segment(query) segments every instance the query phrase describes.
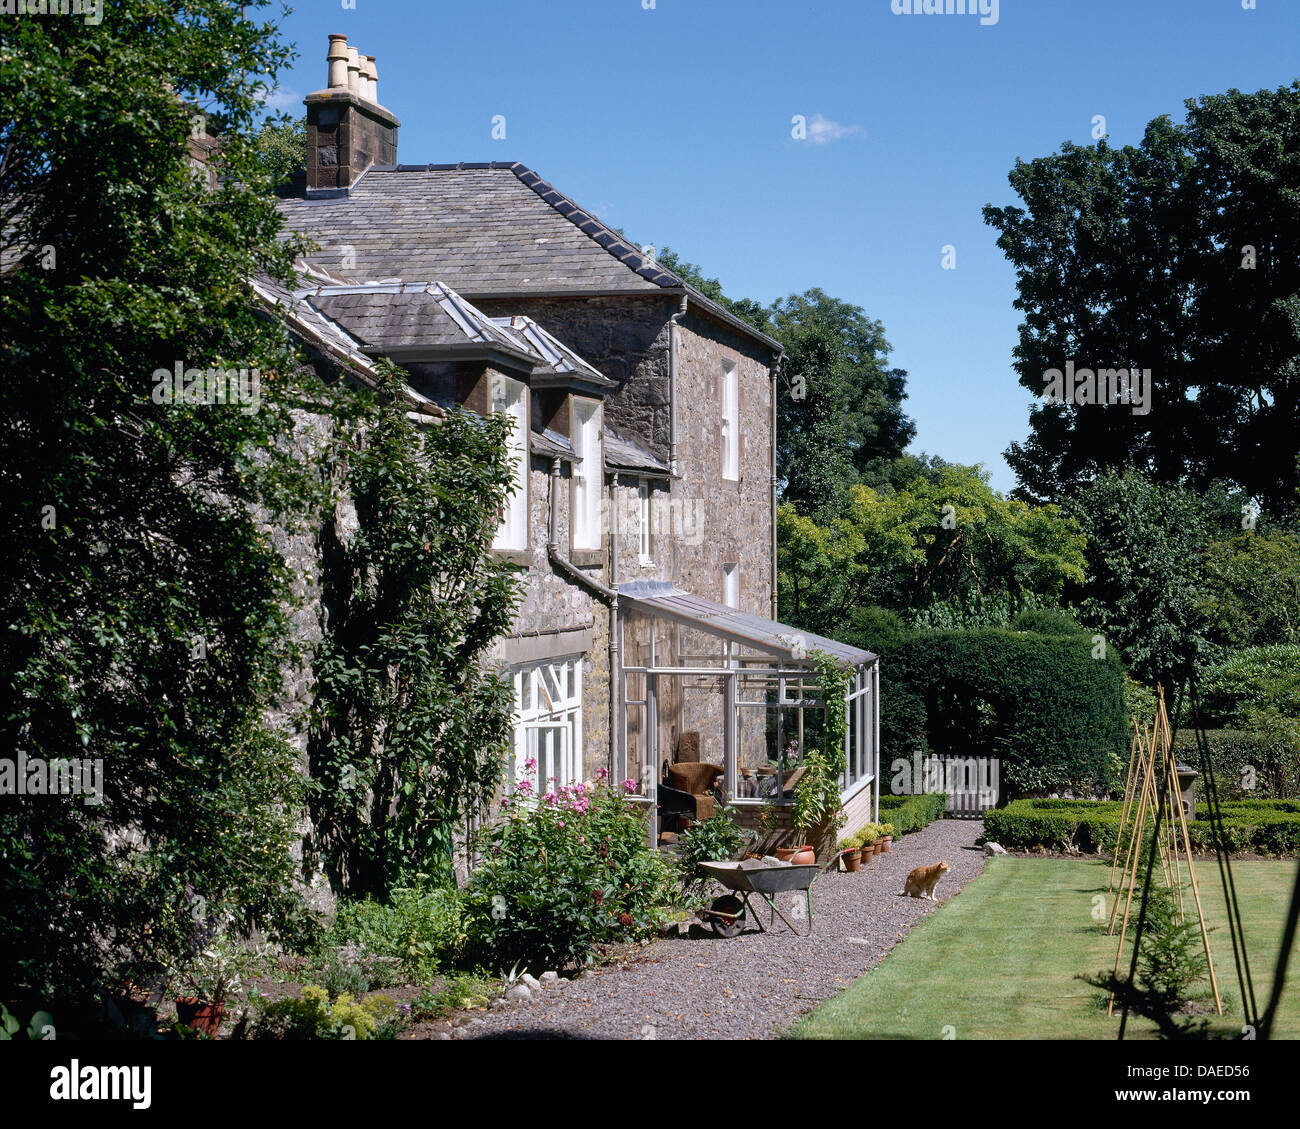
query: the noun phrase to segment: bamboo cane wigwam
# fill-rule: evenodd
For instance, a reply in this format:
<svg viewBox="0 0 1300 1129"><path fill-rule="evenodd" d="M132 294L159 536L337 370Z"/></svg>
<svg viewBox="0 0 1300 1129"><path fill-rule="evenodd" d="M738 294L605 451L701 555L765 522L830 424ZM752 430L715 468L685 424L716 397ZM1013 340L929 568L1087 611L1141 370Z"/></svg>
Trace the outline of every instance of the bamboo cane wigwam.
<svg viewBox="0 0 1300 1129"><path fill-rule="evenodd" d="M1142 727L1134 716L1134 735L1122 814L1114 849L1111 884L1114 890L1114 876L1126 829L1129 833L1124 866L1107 930L1112 935L1122 897L1124 908L1113 974L1118 977L1128 927L1147 823L1160 810L1162 786L1167 805L1160 817L1169 829L1169 840L1162 838L1156 845L1164 881L1177 891L1180 917L1183 911L1183 884L1179 866L1180 853L1185 862L1199 923L1210 982L1219 1016L1223 1012L1191 850L1186 814L1176 796L1178 785L1170 722L1166 711L1163 687L1157 686L1158 702L1155 719L1150 729ZM1107 1015L1113 1014L1114 992L1110 993Z"/></svg>

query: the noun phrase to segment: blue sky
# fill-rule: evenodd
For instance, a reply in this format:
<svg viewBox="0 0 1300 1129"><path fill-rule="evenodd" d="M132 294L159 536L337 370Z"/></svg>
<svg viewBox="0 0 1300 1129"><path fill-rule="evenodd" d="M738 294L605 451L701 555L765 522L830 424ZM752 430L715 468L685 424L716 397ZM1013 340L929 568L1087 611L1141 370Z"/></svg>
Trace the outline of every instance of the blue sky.
<svg viewBox="0 0 1300 1129"><path fill-rule="evenodd" d="M1006 176L1013 163L1091 140L1094 115L1103 114L1113 144L1137 143L1148 120L1164 112L1181 120L1184 99L1204 94L1282 86L1300 76L1300 0L1260 0L1248 11L1239 0L999 0L996 23L982 26L979 15L894 15L887 0L357 0L301 0L282 28L301 54L274 101L298 110L302 95L325 85L327 33L338 32L378 61L380 101L401 119L399 161L520 160L639 243L670 247L721 280L728 294L765 300L817 286L881 319L894 350L890 363L910 371L907 409L919 426L913 448L986 467L999 490L1015 486L1001 452L1026 433L1030 398L1009 367L1018 325L1013 274L979 215L984 203L1013 203ZM943 246L956 248L956 270L941 269ZM807 119L809 138L792 138L794 115ZM493 116L505 115L505 140L492 139Z"/></svg>

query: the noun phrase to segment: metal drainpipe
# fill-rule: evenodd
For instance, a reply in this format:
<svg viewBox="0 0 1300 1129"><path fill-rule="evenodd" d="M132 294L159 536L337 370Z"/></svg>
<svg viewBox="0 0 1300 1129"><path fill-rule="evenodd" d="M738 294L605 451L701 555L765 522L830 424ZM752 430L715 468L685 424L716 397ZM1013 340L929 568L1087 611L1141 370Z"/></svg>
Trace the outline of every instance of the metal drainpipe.
<svg viewBox="0 0 1300 1129"><path fill-rule="evenodd" d="M609 758L612 778L617 773L626 774L626 766L621 757L619 748L621 697L620 657L619 648L618 557L619 544L618 476L616 472L612 477L609 493L610 504L609 563L607 574L610 589L615 594L609 605L608 677L610 701L609 716Z"/></svg>
<svg viewBox="0 0 1300 1129"><path fill-rule="evenodd" d="M561 553L558 538L558 500L561 472L561 461L558 456L552 458L547 548L549 561L552 567L591 592L604 602L617 602L617 592L586 575L565 556Z"/></svg>
<svg viewBox="0 0 1300 1129"><path fill-rule="evenodd" d="M771 369L771 465L770 488L771 546L771 619L778 622L778 550L777 527L777 493L778 485L777 462L777 412L778 378L784 354L778 352Z"/></svg>
<svg viewBox="0 0 1300 1129"><path fill-rule="evenodd" d="M671 474L675 477L678 472L677 412L676 376L677 372L677 328L679 320L685 315L688 309L688 297L683 295L677 312L669 318L670 343L669 356L669 466Z"/></svg>
<svg viewBox="0 0 1300 1129"><path fill-rule="evenodd" d="M561 478L561 459L553 456L551 467L548 507L548 559L553 568L590 592L609 606L610 643L609 648L610 715L611 719L610 744L611 767L613 768L617 727L618 695L615 690L617 679L617 650L618 594L616 588L607 587L585 574L561 553L558 537L558 502ZM616 575L616 536L611 536L611 581ZM617 530L616 503L611 509L611 521L614 534Z"/></svg>

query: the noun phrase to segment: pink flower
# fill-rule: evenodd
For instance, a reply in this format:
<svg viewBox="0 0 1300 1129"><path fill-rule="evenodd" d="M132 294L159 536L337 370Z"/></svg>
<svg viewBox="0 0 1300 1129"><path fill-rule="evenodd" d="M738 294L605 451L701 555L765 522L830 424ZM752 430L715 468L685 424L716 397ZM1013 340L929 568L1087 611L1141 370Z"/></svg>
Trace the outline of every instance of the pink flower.
<svg viewBox="0 0 1300 1129"><path fill-rule="evenodd" d="M554 806L557 802L558 798L554 792L548 791L543 797L549 805Z"/></svg>
<svg viewBox="0 0 1300 1129"><path fill-rule="evenodd" d="M525 769L531 772L536 768L537 763L536 758L530 757L525 759L524 764Z"/></svg>
<svg viewBox="0 0 1300 1129"><path fill-rule="evenodd" d="M561 828L565 827L565 824L563 820L559 820L557 825Z"/></svg>
<svg viewBox="0 0 1300 1129"><path fill-rule="evenodd" d="M636 781L630 778L623 780L622 785L624 791L630 794L636 791L638 786Z"/></svg>
<svg viewBox="0 0 1300 1129"><path fill-rule="evenodd" d="M581 796L585 794L585 785L583 782L579 782L573 787L577 794Z"/></svg>
<svg viewBox="0 0 1300 1129"><path fill-rule="evenodd" d="M605 779L609 775L608 770L602 767L598 769L596 774L599 779Z"/></svg>

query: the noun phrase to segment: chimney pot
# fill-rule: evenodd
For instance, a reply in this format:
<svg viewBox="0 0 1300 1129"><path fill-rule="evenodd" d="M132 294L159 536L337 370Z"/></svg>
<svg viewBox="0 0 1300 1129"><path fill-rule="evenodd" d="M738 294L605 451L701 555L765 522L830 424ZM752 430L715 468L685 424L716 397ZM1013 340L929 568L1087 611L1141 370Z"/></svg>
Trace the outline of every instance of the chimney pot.
<svg viewBox="0 0 1300 1129"><path fill-rule="evenodd" d="M347 46L347 88L353 93L359 95L360 89L360 66L358 50L352 46Z"/></svg>
<svg viewBox="0 0 1300 1129"><path fill-rule="evenodd" d="M329 39L329 48L327 56L328 68L327 88L332 89L344 89L348 86L347 73L347 36L340 34L330 34Z"/></svg>
<svg viewBox="0 0 1300 1129"><path fill-rule="evenodd" d="M377 88L377 71L375 63L375 56L371 55L362 56L363 61L361 71L364 81L365 88L364 97L371 102L378 103Z"/></svg>

